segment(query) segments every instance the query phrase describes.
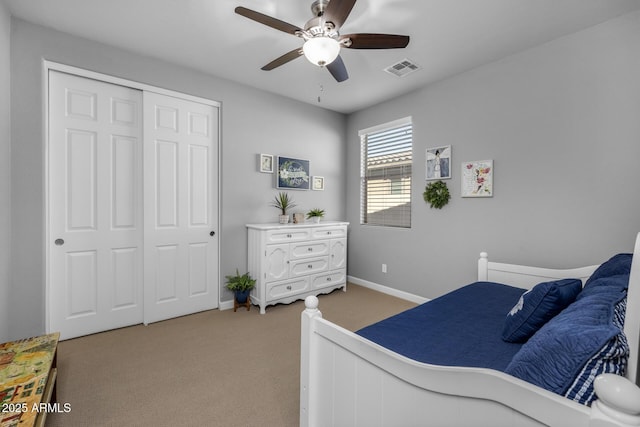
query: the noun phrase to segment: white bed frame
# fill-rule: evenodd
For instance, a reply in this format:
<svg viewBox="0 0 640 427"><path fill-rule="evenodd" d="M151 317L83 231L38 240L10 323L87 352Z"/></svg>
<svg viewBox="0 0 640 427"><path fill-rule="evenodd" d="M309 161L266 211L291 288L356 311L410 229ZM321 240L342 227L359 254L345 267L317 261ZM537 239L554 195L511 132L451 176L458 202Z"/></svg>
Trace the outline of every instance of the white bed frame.
<svg viewBox="0 0 640 427"><path fill-rule="evenodd" d="M630 345L630 358L626 378L610 374L600 375L594 384L599 399L588 407L501 372L488 369L441 366L419 363L386 349L324 319L318 309L318 298L311 296L305 300L306 308L302 314L301 347L300 426L333 426L492 426L535 426L544 425L570 427L640 426L640 389L638 385L638 356L640 336L640 255L632 263L624 330ZM597 266L564 270L548 269L491 262L483 252L478 262L478 279L506 283L529 289L541 281L571 277L588 278ZM636 239L634 253L640 254L640 232Z"/></svg>

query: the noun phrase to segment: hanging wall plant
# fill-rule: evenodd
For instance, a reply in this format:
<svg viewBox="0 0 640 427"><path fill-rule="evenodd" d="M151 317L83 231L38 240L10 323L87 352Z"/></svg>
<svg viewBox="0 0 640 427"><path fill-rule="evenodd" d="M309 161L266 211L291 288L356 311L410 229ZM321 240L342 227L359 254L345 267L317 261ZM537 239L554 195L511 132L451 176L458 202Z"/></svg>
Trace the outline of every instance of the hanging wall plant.
<svg viewBox="0 0 640 427"><path fill-rule="evenodd" d="M428 184L423 195L425 201L430 204L431 208L435 208L440 209L448 203L450 199L450 194L447 186L445 182L438 180Z"/></svg>

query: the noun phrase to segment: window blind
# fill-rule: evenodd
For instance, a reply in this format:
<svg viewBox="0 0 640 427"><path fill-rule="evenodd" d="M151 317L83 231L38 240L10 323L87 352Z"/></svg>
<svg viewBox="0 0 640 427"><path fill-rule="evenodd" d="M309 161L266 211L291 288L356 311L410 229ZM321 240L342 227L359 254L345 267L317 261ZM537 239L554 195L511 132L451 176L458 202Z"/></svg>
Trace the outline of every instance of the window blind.
<svg viewBox="0 0 640 427"><path fill-rule="evenodd" d="M377 127L373 130L360 132L361 142L361 224L411 228L411 187L412 165L412 122L406 120L401 125L396 122L387 127Z"/></svg>

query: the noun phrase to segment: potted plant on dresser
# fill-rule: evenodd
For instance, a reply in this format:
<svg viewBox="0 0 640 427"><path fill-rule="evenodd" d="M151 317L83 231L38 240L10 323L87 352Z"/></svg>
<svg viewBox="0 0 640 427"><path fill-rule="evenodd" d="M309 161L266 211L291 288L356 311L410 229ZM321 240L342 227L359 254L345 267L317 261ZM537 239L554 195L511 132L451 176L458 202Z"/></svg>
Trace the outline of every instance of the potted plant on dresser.
<svg viewBox="0 0 640 427"><path fill-rule="evenodd" d="M315 208L310 210L307 213L307 219L308 219L315 223L319 223L322 217L323 217L325 213L326 212L322 209Z"/></svg>
<svg viewBox="0 0 640 427"><path fill-rule="evenodd" d="M280 210L281 213L279 217L279 223L284 224L289 223L289 217L287 213L287 210L296 206L293 202L293 199L289 197L288 193L284 192L280 192L275 197L274 201L272 201L271 206L273 206Z"/></svg>
<svg viewBox="0 0 640 427"><path fill-rule="evenodd" d="M226 278L227 282L226 286L230 291L234 292L234 313L239 306L245 306L250 311L250 300L249 296L250 292L254 287L256 282L248 272L242 275L241 276L237 268L235 275L227 275Z"/></svg>

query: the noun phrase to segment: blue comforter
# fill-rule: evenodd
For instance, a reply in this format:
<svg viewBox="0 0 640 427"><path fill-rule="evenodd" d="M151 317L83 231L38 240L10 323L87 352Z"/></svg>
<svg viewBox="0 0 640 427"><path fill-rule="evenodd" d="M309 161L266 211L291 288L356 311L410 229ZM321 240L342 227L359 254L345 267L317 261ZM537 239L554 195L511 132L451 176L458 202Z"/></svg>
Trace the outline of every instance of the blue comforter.
<svg viewBox="0 0 640 427"><path fill-rule="evenodd" d="M358 334L393 351L420 362L440 365L490 368L503 371L523 344L504 342L501 337L506 315L526 290L501 284L489 282L477 282L466 286L414 308L359 330Z"/></svg>

